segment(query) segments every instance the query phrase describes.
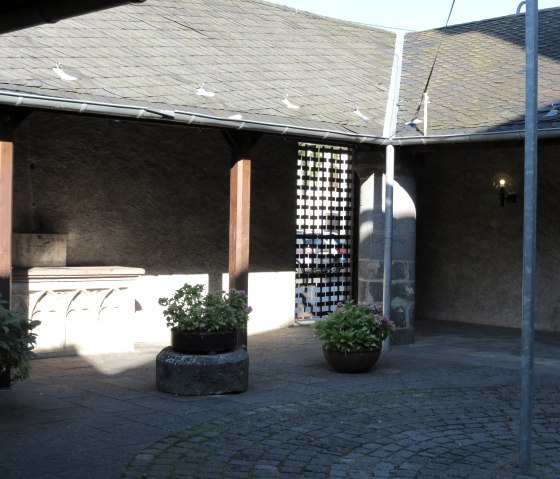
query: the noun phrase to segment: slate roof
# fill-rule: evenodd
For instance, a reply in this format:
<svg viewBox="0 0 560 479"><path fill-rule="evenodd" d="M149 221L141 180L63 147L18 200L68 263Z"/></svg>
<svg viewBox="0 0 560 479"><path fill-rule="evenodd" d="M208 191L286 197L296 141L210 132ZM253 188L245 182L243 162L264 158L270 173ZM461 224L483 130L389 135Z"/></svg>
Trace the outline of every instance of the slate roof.
<svg viewBox="0 0 560 479"><path fill-rule="evenodd" d="M524 128L525 104L525 15L513 15L434 30L407 34L405 38L400 90L397 136L419 135L416 129L404 125L415 117L440 41L441 46L429 85L428 130L429 135L462 134L472 134L488 132L505 132ZM555 99L560 104L560 46L557 32L560 25L560 7L539 11L539 128L560 127L560 117L545 117ZM423 133L424 124L420 123L417 128ZM423 120L423 106L418 117Z"/></svg>
<svg viewBox="0 0 560 479"><path fill-rule="evenodd" d="M126 115L198 124L205 118L222 121L226 127L253 129L265 125L277 132L317 133L338 132L350 141L384 143L383 133L395 47L395 33L295 10L259 0L149 0L141 4L124 6L0 36L0 102L32 107L28 97L35 94L48 98L41 105L64 109L75 100L85 112L97 111L94 104L134 107ZM524 15L515 15L405 35L399 95L396 138L419 139L425 126L421 123L414 127L404 125L415 117L437 49L441 45L429 87L428 133L433 137L519 131L523 129L525 92ZM540 128L560 132L560 116L545 116L554 101L560 103L560 45L556 40L560 19L560 8L539 11L539 40L540 46L539 89ZM78 79L65 82L52 70L58 62L64 72ZM205 92L214 92L214 96L197 95L200 84ZM357 109L369 119L362 119L353 111ZM298 105L298 109L288 108L286 104ZM424 118L422 106L417 117Z"/></svg>
<svg viewBox="0 0 560 479"><path fill-rule="evenodd" d="M385 31L303 12L256 0L149 0L142 4L120 7L0 36L0 89L107 103L137 105L148 108L186 111L224 118L239 114L246 120L382 136L396 34ZM73 81L63 81L52 70L58 62L64 72L78 79ZM216 93L213 97L197 95L200 83L205 91ZM282 101L286 95L289 102L300 107L291 110ZM353 112L357 107L369 120L365 121Z"/></svg>

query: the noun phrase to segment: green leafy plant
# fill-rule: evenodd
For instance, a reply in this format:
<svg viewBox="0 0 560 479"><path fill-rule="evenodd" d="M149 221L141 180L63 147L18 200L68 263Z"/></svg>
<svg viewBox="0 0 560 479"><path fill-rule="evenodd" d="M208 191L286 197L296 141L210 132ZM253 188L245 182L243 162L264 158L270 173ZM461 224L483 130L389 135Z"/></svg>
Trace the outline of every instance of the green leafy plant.
<svg viewBox="0 0 560 479"><path fill-rule="evenodd" d="M12 310L4 308L5 301L0 300L0 373L10 370L11 383L18 380L23 380L29 376L31 368L30 360L35 356L32 351L36 344L36 334L32 332L41 322L37 320L30 321L24 316Z"/></svg>
<svg viewBox="0 0 560 479"><path fill-rule="evenodd" d="M380 305L357 305L353 300L349 300L344 303L339 304L336 310L328 315L327 319L317 321L314 325L316 337L324 343L326 349L334 349L344 352L348 352L363 349L380 348L382 342L395 328L394 324L387 318L382 315L382 311Z"/></svg>
<svg viewBox="0 0 560 479"><path fill-rule="evenodd" d="M225 292L204 294L204 285L194 285L186 284L174 292L170 298L159 298L159 304L166 308L163 312L167 322L167 326L180 331L203 332L245 330L251 308L247 304L247 297L244 291L232 290Z"/></svg>

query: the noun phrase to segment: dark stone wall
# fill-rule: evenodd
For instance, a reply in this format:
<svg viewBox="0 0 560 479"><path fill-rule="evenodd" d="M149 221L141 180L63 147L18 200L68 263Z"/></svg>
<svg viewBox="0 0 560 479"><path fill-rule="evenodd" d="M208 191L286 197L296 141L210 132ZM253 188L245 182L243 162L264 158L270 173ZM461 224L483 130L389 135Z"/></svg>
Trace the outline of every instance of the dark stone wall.
<svg viewBox="0 0 560 479"><path fill-rule="evenodd" d="M434 150L417 157L417 162L423 166L418 173L417 192L416 317L517 327L521 325L522 257L523 237L523 146L460 148L456 147L445 150ZM557 211L560 197L560 171L557 166L558 147L553 145L539 145L537 240L537 276L536 329L560 331L560 289L557 284L560 277L560 216ZM501 172L509 173L517 182L517 203L500 206L498 191L492 187L493 176Z"/></svg>
<svg viewBox="0 0 560 479"><path fill-rule="evenodd" d="M68 265L119 265L145 268L147 274L192 274L207 273L217 276L227 271L228 263L230 149L221 132L217 130L146 124L46 113L33 113L18 129L15 137L14 232L68 233ZM278 137L263 136L253 151L251 249L251 268L255 271L292 271L295 260L295 198L297 142Z"/></svg>

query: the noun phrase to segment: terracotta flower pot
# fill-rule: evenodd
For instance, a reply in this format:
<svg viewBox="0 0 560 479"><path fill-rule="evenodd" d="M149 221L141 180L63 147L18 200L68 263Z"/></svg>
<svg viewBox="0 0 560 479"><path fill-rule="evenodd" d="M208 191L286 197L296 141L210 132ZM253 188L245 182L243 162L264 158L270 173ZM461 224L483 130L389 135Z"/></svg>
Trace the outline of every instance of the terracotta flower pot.
<svg viewBox="0 0 560 479"><path fill-rule="evenodd" d="M337 372L348 373L363 373L369 371L377 361L381 352L381 348L363 349L347 352L340 351L335 349L327 349L325 345L323 345L323 352L328 364Z"/></svg>

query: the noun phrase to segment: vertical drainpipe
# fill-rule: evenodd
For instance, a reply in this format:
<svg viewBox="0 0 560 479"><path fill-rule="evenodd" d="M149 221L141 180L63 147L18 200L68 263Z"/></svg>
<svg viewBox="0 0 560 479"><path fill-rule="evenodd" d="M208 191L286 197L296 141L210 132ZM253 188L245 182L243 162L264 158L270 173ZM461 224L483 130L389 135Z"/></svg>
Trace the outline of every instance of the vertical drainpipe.
<svg viewBox="0 0 560 479"><path fill-rule="evenodd" d="M383 313L387 318L391 319L391 295L392 273L392 247L393 225L393 195L394 173L394 148L391 144L386 147L386 163L385 186L385 225L384 248L384 270L383 293ZM391 346L390 335L384 341L383 346L383 350L390 350Z"/></svg>
<svg viewBox="0 0 560 479"><path fill-rule="evenodd" d="M385 214L384 257L383 303L383 315L391 320L391 295L392 273L392 249L393 227L393 195L394 173L394 160L395 154L393 145L387 145L386 150L385 198ZM403 34L397 33L395 43L395 52L385 118L383 134L384 138L390 138L394 136L396 130L396 126L398 109L397 105L399 94L404 38ZM390 350L391 345L389 336L383 341L383 350Z"/></svg>

